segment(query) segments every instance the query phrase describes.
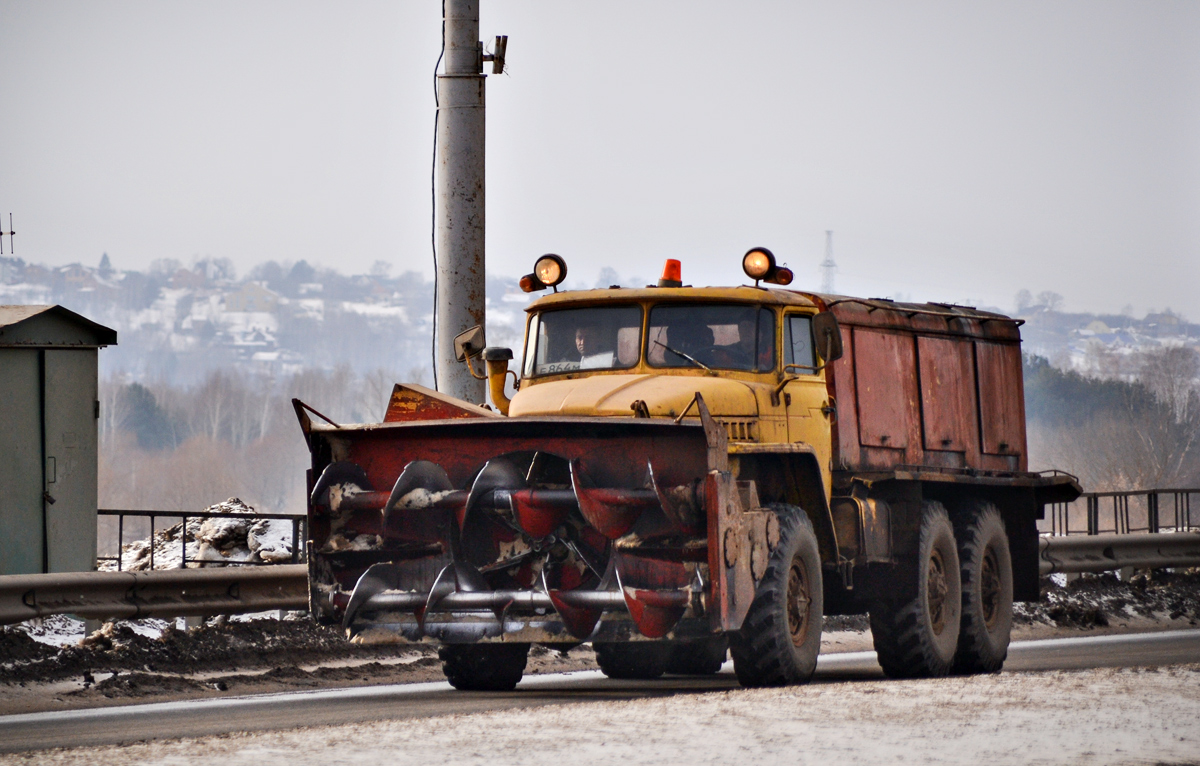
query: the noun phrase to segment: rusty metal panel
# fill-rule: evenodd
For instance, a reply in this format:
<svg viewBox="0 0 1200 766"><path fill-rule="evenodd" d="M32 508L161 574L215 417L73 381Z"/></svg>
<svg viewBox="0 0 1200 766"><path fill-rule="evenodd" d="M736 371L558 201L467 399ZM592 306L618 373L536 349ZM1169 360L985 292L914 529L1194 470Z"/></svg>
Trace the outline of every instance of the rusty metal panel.
<svg viewBox="0 0 1200 766"><path fill-rule="evenodd" d="M969 343L950 338L922 336L917 338L921 392L923 435L925 450L965 452L975 431L974 380L974 363Z"/></svg>
<svg viewBox="0 0 1200 766"><path fill-rule="evenodd" d="M843 356L828 366L826 370L826 380L829 394L836 409L832 424L831 443L834 471L858 465L860 461L860 451L858 439L858 427L857 404L854 387L856 351L852 332L847 328L843 328Z"/></svg>
<svg viewBox="0 0 1200 766"><path fill-rule="evenodd" d="M909 431L916 419L916 375L913 336L859 329L854 329L856 357L856 384L859 443L865 447L884 447L892 449L903 449L909 445Z"/></svg>
<svg viewBox="0 0 1200 766"><path fill-rule="evenodd" d="M433 420L488 417L500 417L495 412L415 384L395 384L383 419L384 423L420 420Z"/></svg>
<svg viewBox="0 0 1200 766"><path fill-rule="evenodd" d="M976 341L975 345L982 452L992 455L1023 455L1025 446L1025 427L1021 357L1019 345Z"/></svg>
<svg viewBox="0 0 1200 766"><path fill-rule="evenodd" d="M644 482L647 461L653 458L656 472L666 484L684 483L708 472L707 445L703 428L645 419L604 420L598 424L595 419L573 418L518 419L498 418L469 419L392 425L356 430L326 431L334 445L334 459L348 460L362 466L375 488L390 488L406 464L414 460L427 460L442 466L455 486L464 486L488 459L507 452L543 451L569 459L579 459L584 470L602 486L638 487Z"/></svg>

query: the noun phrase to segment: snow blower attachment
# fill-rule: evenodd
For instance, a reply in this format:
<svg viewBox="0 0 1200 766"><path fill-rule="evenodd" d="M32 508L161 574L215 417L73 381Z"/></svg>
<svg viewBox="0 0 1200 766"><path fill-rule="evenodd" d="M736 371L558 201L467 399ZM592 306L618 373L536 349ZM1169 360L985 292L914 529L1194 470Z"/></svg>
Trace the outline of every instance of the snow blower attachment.
<svg viewBox="0 0 1200 766"><path fill-rule="evenodd" d="M311 612L324 622L340 623L352 637L364 642L437 640L445 644L492 642L576 644L580 642L702 638L740 627L779 533L776 515L759 507L754 481L735 482L728 470L726 434L697 393L692 421L555 417L507 419L415 386L397 386L389 416L410 418L433 413L437 420L406 419L375 425L339 426L313 423L308 406L294 403L313 456L310 502Z"/></svg>

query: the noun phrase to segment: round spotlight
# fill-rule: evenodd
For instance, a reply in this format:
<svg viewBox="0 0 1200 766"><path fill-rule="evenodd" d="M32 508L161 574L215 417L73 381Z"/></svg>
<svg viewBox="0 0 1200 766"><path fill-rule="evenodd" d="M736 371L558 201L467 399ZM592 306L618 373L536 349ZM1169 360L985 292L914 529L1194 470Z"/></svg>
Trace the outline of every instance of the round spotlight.
<svg viewBox="0 0 1200 766"><path fill-rule="evenodd" d="M780 267L775 270L775 273L769 281L775 284L783 286L789 285L793 281L794 275L791 269L784 267Z"/></svg>
<svg viewBox="0 0 1200 766"><path fill-rule="evenodd" d="M747 276L757 281L766 278L771 272L775 265L775 260L771 251L765 248L753 248L746 253L743 258L743 269Z"/></svg>
<svg viewBox="0 0 1200 766"><path fill-rule="evenodd" d="M556 286L564 280L567 273L567 267L564 259L554 254L545 254L536 261L533 274L544 285L550 287Z"/></svg>

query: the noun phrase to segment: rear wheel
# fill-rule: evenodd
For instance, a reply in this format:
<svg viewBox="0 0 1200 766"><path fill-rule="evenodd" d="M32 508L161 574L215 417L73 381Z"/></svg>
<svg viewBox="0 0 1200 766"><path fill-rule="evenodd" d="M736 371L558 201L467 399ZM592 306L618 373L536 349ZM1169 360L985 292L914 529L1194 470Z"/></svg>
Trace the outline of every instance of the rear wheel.
<svg viewBox="0 0 1200 766"><path fill-rule="evenodd" d="M438 657L442 660L444 674L451 685L458 690L483 691L508 691L513 689L522 678L530 645L526 643L498 643L494 644L454 644L441 646Z"/></svg>
<svg viewBox="0 0 1200 766"><path fill-rule="evenodd" d="M645 680L657 678L666 672L672 646L662 642L626 642L622 643L601 643L593 644L598 665L605 675L613 679L636 679Z"/></svg>
<svg viewBox="0 0 1200 766"><path fill-rule="evenodd" d="M703 639L679 643L672 646L666 667L666 672L679 675L709 675L718 673L726 658L728 647L728 641L724 634Z"/></svg>
<svg viewBox="0 0 1200 766"><path fill-rule="evenodd" d="M816 538L809 520L801 509L790 505L776 504L769 507L779 516L780 542L770 556L767 567L741 629L729 634L730 650L739 682L744 686L773 686L806 683L814 673L819 652L823 622L823 592L821 562Z"/></svg>
<svg viewBox="0 0 1200 766"><path fill-rule="evenodd" d="M899 579L907 584L895 599L873 605L870 611L872 633L879 663L888 676L898 678L945 676L951 672L958 644L962 598L959 561L954 531L945 507L937 501L924 501L917 556L903 565L915 568Z"/></svg>
<svg viewBox="0 0 1200 766"><path fill-rule="evenodd" d="M1013 584L1011 560L1005 525L997 508L990 503L978 503L960 519L956 527L962 586L962 610L961 627L953 671L965 674L999 672L1006 658L1012 623L1013 601Z"/></svg>

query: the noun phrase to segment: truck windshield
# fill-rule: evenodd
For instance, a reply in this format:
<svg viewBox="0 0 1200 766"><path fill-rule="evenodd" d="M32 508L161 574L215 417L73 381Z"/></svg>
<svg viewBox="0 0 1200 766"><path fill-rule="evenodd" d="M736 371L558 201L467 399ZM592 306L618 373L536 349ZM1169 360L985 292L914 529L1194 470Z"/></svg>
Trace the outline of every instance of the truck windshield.
<svg viewBox="0 0 1200 766"><path fill-rule="evenodd" d="M710 304L688 305L669 304L652 307L650 315L647 355L648 364L657 367L695 367L700 368L769 371L775 368L775 317L771 310L754 306Z"/></svg>
<svg viewBox="0 0 1200 766"><path fill-rule="evenodd" d="M579 370L622 369L636 365L640 354L642 321L642 309L637 305L594 308L567 309L544 312L534 317L530 326L530 347L526 354L526 375L544 375Z"/></svg>

